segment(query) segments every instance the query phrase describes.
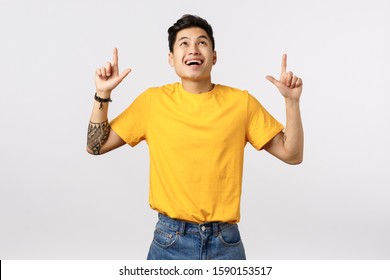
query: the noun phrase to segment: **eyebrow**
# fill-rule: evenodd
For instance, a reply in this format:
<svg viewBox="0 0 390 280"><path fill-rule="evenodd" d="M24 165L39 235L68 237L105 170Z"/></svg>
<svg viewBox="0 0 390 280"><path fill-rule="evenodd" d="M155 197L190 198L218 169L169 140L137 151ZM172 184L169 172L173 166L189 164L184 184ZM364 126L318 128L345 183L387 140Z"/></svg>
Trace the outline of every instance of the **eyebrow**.
<svg viewBox="0 0 390 280"><path fill-rule="evenodd" d="M202 35L197 38L198 39L205 39L209 41L211 40L205 35ZM186 40L184 39L191 39L188 37L184 37L186 36L180 38L176 41Z"/></svg>

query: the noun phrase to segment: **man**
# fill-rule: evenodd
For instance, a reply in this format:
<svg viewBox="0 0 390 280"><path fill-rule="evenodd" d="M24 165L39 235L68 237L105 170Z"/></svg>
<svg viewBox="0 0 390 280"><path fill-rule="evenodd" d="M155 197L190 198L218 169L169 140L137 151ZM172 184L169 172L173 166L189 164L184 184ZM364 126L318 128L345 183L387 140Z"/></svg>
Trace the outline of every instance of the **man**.
<svg viewBox="0 0 390 280"><path fill-rule="evenodd" d="M286 105L286 127L283 132L283 126L268 113L256 99L247 92L217 84L211 83L211 70L217 59L212 28L204 19L190 15L185 15L169 28L169 63L175 70L181 82L149 89L137 97L129 107L109 124L107 117L108 103L111 99L112 90L132 71L128 68L120 74L118 68L118 54L115 48L113 54L113 61L96 71L96 87L95 102L89 125L87 151L93 154L103 154L127 143L133 147L143 140L148 142L150 157L150 186L149 201L151 208L157 210L159 218L147 259L245 259L245 253L237 225L240 219L240 203L244 147L248 141L258 150L264 149L286 163L297 164L303 160L303 131L300 114L299 102L302 90L302 80L286 70L286 55L283 55L280 80L270 76L265 77L275 85L284 97Z"/></svg>

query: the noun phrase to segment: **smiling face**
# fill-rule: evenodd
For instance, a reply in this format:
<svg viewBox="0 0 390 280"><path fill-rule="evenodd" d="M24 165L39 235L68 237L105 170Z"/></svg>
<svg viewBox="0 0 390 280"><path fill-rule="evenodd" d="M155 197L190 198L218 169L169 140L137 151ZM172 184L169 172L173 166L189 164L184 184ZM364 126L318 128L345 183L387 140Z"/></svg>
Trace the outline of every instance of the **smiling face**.
<svg viewBox="0 0 390 280"><path fill-rule="evenodd" d="M169 64L174 67L177 74L183 82L187 81L205 83L209 82L211 85L211 71L213 66L216 62L216 53L212 48L212 43L205 30L198 27L192 27L181 30L177 33L176 40L173 47L173 51L169 55Z"/></svg>

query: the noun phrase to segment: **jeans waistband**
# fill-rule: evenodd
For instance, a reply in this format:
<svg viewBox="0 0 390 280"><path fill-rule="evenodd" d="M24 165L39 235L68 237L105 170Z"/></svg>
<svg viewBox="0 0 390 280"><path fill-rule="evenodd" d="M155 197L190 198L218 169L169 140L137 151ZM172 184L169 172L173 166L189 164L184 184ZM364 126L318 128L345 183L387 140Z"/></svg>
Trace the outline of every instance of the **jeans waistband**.
<svg viewBox="0 0 390 280"><path fill-rule="evenodd" d="M160 223L169 228L176 231L181 235L183 235L186 233L198 233L200 232L211 233L217 236L224 228L232 226L236 226L236 224L230 224L222 222L208 222L199 224L197 223L190 222L174 219L167 216L163 214L159 213L158 216Z"/></svg>

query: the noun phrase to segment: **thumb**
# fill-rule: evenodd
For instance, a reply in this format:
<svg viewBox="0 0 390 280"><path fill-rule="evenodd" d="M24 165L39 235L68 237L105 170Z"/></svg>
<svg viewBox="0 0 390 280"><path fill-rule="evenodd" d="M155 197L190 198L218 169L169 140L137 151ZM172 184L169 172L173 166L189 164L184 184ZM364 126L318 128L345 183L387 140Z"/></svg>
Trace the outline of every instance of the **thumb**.
<svg viewBox="0 0 390 280"><path fill-rule="evenodd" d="M127 69L125 69L118 77L119 82L120 82L133 70L129 68Z"/></svg>
<svg viewBox="0 0 390 280"><path fill-rule="evenodd" d="M279 86L280 84L280 82L272 76L268 75L266 77L264 77L276 86Z"/></svg>

